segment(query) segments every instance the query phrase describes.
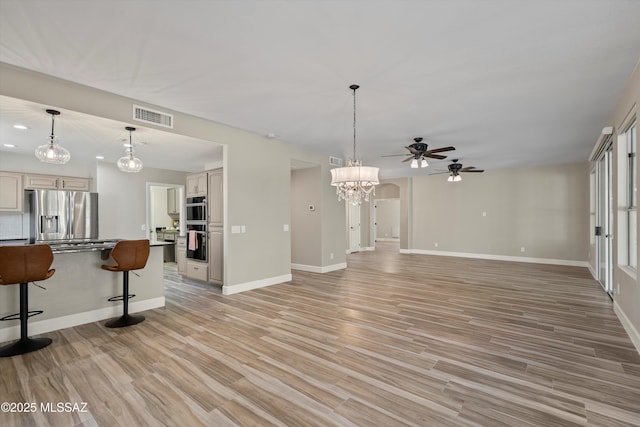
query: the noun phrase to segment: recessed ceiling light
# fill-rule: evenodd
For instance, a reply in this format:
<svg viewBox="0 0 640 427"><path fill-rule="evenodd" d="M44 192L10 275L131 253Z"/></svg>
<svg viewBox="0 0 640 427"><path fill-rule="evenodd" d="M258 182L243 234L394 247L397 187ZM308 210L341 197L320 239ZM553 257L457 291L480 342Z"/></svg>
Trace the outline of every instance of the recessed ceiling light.
<svg viewBox="0 0 640 427"><path fill-rule="evenodd" d="M13 125L14 128L22 130L26 130L29 129L27 126L19 124L17 124Z"/></svg>
<svg viewBox="0 0 640 427"><path fill-rule="evenodd" d="M14 144L4 143L6 144L3 144L4 147L10 148L14 148L18 147Z"/></svg>
<svg viewBox="0 0 640 427"><path fill-rule="evenodd" d="M98 155L97 154L96 159L100 160L104 160L105 157L100 155Z"/></svg>

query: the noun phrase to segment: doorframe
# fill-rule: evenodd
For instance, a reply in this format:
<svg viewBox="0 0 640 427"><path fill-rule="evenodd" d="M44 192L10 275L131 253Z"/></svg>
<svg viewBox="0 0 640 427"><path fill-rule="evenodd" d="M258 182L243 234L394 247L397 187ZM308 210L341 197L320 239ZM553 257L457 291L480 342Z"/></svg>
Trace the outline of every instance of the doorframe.
<svg viewBox="0 0 640 427"><path fill-rule="evenodd" d="M595 172L596 204L596 226L600 228L600 235L597 235L595 242L596 277L605 292L613 299L613 271L614 273L613 250L614 227L613 220L615 214L613 208L613 141L610 137L605 143L601 154L596 160Z"/></svg>

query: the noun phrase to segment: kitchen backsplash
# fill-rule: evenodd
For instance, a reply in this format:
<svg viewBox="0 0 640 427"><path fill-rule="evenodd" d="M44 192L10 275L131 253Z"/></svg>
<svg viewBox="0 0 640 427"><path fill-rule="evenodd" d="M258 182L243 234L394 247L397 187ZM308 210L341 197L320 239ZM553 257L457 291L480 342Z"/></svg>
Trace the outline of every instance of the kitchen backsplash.
<svg viewBox="0 0 640 427"><path fill-rule="evenodd" d="M15 239L29 238L28 221L28 215L19 213L0 213L0 240Z"/></svg>

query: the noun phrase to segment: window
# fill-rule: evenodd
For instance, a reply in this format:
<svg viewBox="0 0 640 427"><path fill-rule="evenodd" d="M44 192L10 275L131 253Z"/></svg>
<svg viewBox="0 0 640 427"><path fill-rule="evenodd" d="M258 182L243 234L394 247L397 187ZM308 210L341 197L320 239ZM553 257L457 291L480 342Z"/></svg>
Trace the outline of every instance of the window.
<svg viewBox="0 0 640 427"><path fill-rule="evenodd" d="M628 184L627 195L628 204L627 205L627 224L628 236L627 240L628 244L628 265L637 270L637 154L637 149L636 122L626 131L627 153L628 157L627 180Z"/></svg>

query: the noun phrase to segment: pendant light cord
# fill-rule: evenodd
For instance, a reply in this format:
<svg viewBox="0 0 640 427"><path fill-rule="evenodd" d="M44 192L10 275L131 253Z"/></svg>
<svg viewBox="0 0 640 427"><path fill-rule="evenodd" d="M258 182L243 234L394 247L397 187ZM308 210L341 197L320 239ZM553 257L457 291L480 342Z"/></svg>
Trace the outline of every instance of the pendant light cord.
<svg viewBox="0 0 640 427"><path fill-rule="evenodd" d="M349 87L351 88L353 92L353 161L356 162L356 91L359 87L360 86L354 84Z"/></svg>
<svg viewBox="0 0 640 427"><path fill-rule="evenodd" d="M52 120L51 132L50 139L50 143L53 144L55 136L54 135L54 126L55 114L51 114Z"/></svg>

